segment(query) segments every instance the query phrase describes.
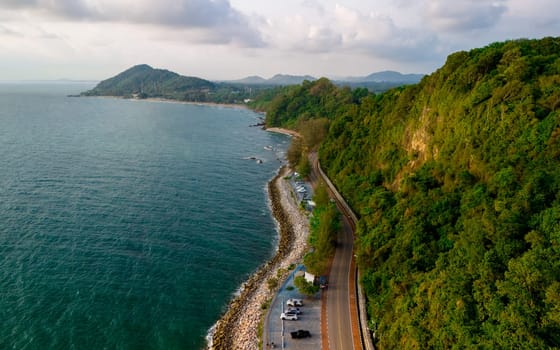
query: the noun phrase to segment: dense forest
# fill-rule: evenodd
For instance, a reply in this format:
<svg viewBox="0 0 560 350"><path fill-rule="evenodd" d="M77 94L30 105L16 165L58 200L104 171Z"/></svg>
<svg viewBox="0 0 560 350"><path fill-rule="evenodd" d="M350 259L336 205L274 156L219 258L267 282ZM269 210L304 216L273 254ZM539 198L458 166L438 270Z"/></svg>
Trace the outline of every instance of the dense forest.
<svg viewBox="0 0 560 350"><path fill-rule="evenodd" d="M513 40L450 55L445 65L415 85L393 89L381 94L373 94L364 89L339 88L324 79L281 90L260 100L269 126L283 126L299 129L305 135L318 134L308 128L323 128L325 132L319 147L320 164L359 216L355 248L368 302L368 315L379 349L421 348L548 349L560 347L560 38L545 38L540 40ZM318 118L323 123L310 123Z"/></svg>
<svg viewBox="0 0 560 350"><path fill-rule="evenodd" d="M145 64L141 64L132 67L111 78L105 80L101 82L93 89L87 92L83 93L84 95L109 96L125 96L140 95L143 97L157 97L182 98L189 94L203 90L207 91L215 88L215 84L206 80L194 77L186 77L170 71L162 69L155 69Z"/></svg>

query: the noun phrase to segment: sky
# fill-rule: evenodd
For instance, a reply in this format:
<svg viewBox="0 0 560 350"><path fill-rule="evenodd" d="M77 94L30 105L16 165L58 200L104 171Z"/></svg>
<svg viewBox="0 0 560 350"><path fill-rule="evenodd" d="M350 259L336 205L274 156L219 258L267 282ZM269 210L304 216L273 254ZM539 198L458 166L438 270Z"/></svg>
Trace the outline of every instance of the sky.
<svg viewBox="0 0 560 350"><path fill-rule="evenodd" d="M277 73L331 77L362 76L384 70L429 74L444 64L447 56L453 52L485 46L493 42L521 38L537 38L560 35L560 0L258 0L0 0L0 80L43 80L58 79L103 80L137 64L145 64L174 71L180 74L214 80L238 79L253 75L269 78Z"/></svg>

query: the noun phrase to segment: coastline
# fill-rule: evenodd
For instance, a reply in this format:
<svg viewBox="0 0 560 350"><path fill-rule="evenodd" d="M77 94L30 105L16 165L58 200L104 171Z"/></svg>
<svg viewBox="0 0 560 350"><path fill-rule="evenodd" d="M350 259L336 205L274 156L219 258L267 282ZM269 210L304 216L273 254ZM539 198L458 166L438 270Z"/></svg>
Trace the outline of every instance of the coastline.
<svg viewBox="0 0 560 350"><path fill-rule="evenodd" d="M144 101L152 102L169 103L174 103L191 105L212 107L229 108L246 110L250 110L246 105L242 104L229 104L223 103L205 102L201 102L185 101L170 99L160 98L156 98L136 99L132 98L127 100Z"/></svg>
<svg viewBox="0 0 560 350"><path fill-rule="evenodd" d="M301 135L296 131L288 129L276 127L267 127L269 128L264 128L265 131L273 132L288 135L294 137L301 137Z"/></svg>
<svg viewBox="0 0 560 350"><path fill-rule="evenodd" d="M228 108L246 110L250 110L250 108L243 104L233 104L208 102L204 102L184 101L172 99L160 98L147 98L143 99L135 98L130 98L119 96L85 96L79 95L78 97L88 97L102 98L119 99L131 101L142 101L164 103L187 104L187 105L206 106L211 107Z"/></svg>
<svg viewBox="0 0 560 350"><path fill-rule="evenodd" d="M238 349L255 350L259 349L259 339L258 328L267 310L261 306L268 304L278 288L269 289L267 282L270 278L278 278L279 283L289 275L288 267L301 259L307 247L307 238L309 230L309 220L293 199L292 192L288 182L283 178L292 172L287 166L282 166L275 178L270 181L268 185L269 202L274 217L278 225L279 242L274 256L260 267L241 287L238 295L232 299L226 312L214 326L209 340L208 349L222 350L227 349Z"/></svg>

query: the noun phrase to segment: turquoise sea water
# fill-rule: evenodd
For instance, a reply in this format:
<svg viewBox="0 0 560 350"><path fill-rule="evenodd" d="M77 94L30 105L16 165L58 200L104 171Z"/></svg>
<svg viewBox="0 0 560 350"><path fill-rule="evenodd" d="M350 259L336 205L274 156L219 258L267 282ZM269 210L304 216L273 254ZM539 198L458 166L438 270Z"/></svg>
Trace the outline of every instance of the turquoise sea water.
<svg viewBox="0 0 560 350"><path fill-rule="evenodd" d="M284 136L265 132L249 125L258 122L258 116L250 111L179 104L97 98L66 98L92 86L83 84L0 84L0 349L201 349L204 345L204 337L226 306L232 295L247 276L273 253L276 236L275 226L267 205L266 184L274 175L280 165L281 152L263 149L271 144L275 150L285 150L288 139ZM246 158L252 156L263 160L262 164Z"/></svg>

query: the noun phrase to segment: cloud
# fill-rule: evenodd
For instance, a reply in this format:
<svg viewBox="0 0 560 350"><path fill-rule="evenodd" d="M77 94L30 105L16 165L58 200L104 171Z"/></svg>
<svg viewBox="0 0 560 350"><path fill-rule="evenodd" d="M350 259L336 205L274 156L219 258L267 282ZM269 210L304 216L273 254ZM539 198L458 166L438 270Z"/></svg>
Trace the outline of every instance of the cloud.
<svg viewBox="0 0 560 350"><path fill-rule="evenodd" d="M325 9L323 5L317 1L315 0L304 0L301 2L301 6L307 8L315 10L321 16L325 14Z"/></svg>
<svg viewBox="0 0 560 350"><path fill-rule="evenodd" d="M25 9L39 12L43 14L47 14L68 17L72 17L76 18L81 17L86 17L91 15L87 5L86 5L83 0L8 0L3 0L0 4L0 9L9 10L20 10Z"/></svg>
<svg viewBox="0 0 560 350"><path fill-rule="evenodd" d="M0 5L2 8L21 8L35 5L37 4L37 0L3 0L1 4Z"/></svg>
<svg viewBox="0 0 560 350"><path fill-rule="evenodd" d="M16 25L8 26L0 24L0 36L5 36L14 38L25 39L54 39L61 40L61 37L55 34L44 29L40 26L32 24L24 27Z"/></svg>
<svg viewBox="0 0 560 350"><path fill-rule="evenodd" d="M5 26L0 24L0 36L6 36L19 37L23 37L23 35L19 32L9 28Z"/></svg>
<svg viewBox="0 0 560 350"><path fill-rule="evenodd" d="M496 25L507 10L505 0L456 0L452 1L444 0L427 0L427 9L425 14L427 21L432 28L438 31L455 31L459 32L490 28Z"/></svg>
<svg viewBox="0 0 560 350"><path fill-rule="evenodd" d="M308 16L304 13L294 15L278 20L269 20L268 27L265 31L272 46L277 47L288 52L294 51L311 54L336 52L345 53L352 53L401 62L423 61L433 58L435 49L439 46L437 36L429 31L421 31L398 26L390 16L374 13L364 13L338 4L330 8L324 8L324 16ZM317 11L313 10L315 15L317 15ZM313 4L307 0L307 4Z"/></svg>
<svg viewBox="0 0 560 350"><path fill-rule="evenodd" d="M299 48L308 52L317 52L317 53L330 51L333 48L340 47L343 42L343 38L341 34L336 32L329 28L325 27L318 27L312 26L308 29L306 37L299 43Z"/></svg>
<svg viewBox="0 0 560 350"><path fill-rule="evenodd" d="M109 0L4 0L0 4L0 9L9 10L20 10L24 9L30 12L70 21L84 21L117 22L142 25L147 24L173 29L184 30L195 30L200 33L212 43L234 43L241 46L254 47L259 47L263 45L259 32L252 27L248 18L230 5L229 0L123 0L117 1Z"/></svg>

